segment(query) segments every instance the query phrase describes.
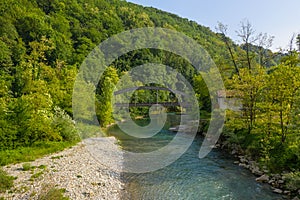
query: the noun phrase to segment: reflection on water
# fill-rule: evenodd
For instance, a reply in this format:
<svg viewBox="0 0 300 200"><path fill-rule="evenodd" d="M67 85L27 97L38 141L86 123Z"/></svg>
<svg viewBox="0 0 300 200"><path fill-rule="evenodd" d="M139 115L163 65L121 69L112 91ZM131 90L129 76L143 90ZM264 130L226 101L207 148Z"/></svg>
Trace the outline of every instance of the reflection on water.
<svg viewBox="0 0 300 200"><path fill-rule="evenodd" d="M238 166L233 164L233 160L219 150L214 149L208 156L203 159L199 159L198 155L202 140L202 137L196 137L193 143L185 154L172 164L162 169L152 172L140 174L123 173L123 177L126 184L126 190L130 194L124 194L121 199L138 199L149 200L155 199L162 200L171 199L180 200L191 199L191 200L232 199L240 200L261 199L266 200L281 199L280 195L272 193L268 185L257 183L254 176L246 170ZM131 137L125 137L120 131L113 129L113 133L122 138L121 143L122 147L128 151L141 152L146 152L155 150L169 143L173 138L175 133L165 130L156 135L152 138L146 139L135 139Z"/></svg>

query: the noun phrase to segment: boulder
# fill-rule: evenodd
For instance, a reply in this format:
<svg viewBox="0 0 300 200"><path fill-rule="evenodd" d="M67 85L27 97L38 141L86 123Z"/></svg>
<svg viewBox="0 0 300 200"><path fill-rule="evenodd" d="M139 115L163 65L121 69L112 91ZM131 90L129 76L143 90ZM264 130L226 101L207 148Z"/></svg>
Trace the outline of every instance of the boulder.
<svg viewBox="0 0 300 200"><path fill-rule="evenodd" d="M241 156L240 157L240 162L243 163L248 163L248 161L245 157Z"/></svg>
<svg viewBox="0 0 300 200"><path fill-rule="evenodd" d="M257 178L256 179L257 182L268 182L269 180L269 176L267 175L263 175Z"/></svg>
<svg viewBox="0 0 300 200"><path fill-rule="evenodd" d="M259 167L255 166L253 166L251 170L252 173L259 176L263 175L263 173L264 172L260 171Z"/></svg>

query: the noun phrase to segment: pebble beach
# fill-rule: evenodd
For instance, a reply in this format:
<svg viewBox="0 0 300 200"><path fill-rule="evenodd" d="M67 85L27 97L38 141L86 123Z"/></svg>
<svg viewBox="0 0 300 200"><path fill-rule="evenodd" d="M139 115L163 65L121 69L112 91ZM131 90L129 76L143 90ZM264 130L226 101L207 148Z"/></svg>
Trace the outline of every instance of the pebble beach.
<svg viewBox="0 0 300 200"><path fill-rule="evenodd" d="M2 168L12 176L17 177L14 181L14 188L1 195L6 199L22 200L33 199L33 200L38 199L50 188L55 187L64 191L64 196L77 200L92 199L104 199L111 200L120 199L120 196L124 190L124 185L121 180L122 154L120 147L116 144L117 140L112 137L98 138L96 142L92 139L85 140L79 143L75 146L58 153L52 154L42 158L26 164L32 168L28 170L23 169L24 163L5 166ZM95 147L97 155L96 155L90 151ZM99 158L104 158L100 160Z"/></svg>

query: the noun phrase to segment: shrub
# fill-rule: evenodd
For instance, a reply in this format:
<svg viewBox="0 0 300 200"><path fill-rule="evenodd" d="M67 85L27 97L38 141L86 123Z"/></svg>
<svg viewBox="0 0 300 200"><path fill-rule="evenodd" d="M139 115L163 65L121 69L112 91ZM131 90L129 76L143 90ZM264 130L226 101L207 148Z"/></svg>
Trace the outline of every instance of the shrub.
<svg viewBox="0 0 300 200"><path fill-rule="evenodd" d="M29 163L25 163L22 165L23 171L28 171L32 169L34 167Z"/></svg>
<svg viewBox="0 0 300 200"><path fill-rule="evenodd" d="M300 173L299 171L297 172L293 172L285 174L284 175L284 179L286 182L285 186L287 189L295 191L296 190L300 189Z"/></svg>
<svg viewBox="0 0 300 200"><path fill-rule="evenodd" d="M79 135L74 123L71 118L65 111L58 107L56 107L54 108L55 112L55 116L52 123L53 128L59 133L63 140L64 141L79 141L80 139Z"/></svg>

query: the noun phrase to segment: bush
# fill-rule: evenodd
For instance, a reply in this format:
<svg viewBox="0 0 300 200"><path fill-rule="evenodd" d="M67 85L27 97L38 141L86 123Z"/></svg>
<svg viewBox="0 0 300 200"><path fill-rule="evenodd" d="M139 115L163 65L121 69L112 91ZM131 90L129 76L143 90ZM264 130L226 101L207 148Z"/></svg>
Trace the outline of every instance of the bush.
<svg viewBox="0 0 300 200"><path fill-rule="evenodd" d="M29 163L25 163L22 165L23 171L28 171L32 169L34 167Z"/></svg>
<svg viewBox="0 0 300 200"><path fill-rule="evenodd" d="M70 141L68 142L75 141L79 141L80 139L79 135L74 123L71 118L65 111L58 107L56 107L54 108L55 112L55 116L53 120L52 127L59 133L63 140L64 141Z"/></svg>
<svg viewBox="0 0 300 200"><path fill-rule="evenodd" d="M11 176L9 176L6 172L1 169L0 170L0 192L4 192L12 187L13 187L13 181L15 178Z"/></svg>
<svg viewBox="0 0 300 200"><path fill-rule="evenodd" d="M297 172L293 172L285 174L284 175L284 180L286 181L285 185L286 189L293 190L291 191L295 191L299 189L300 189L300 173L299 171Z"/></svg>

